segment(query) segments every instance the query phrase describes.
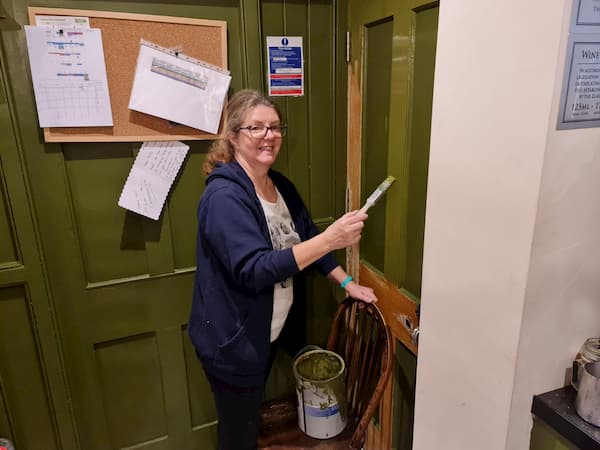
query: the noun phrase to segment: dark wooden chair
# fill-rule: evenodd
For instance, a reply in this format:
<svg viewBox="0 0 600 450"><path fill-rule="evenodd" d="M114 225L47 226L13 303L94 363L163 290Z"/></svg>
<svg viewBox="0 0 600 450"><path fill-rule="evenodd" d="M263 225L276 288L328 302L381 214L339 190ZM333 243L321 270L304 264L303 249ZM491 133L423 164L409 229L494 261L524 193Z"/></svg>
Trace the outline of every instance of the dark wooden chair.
<svg viewBox="0 0 600 450"><path fill-rule="evenodd" d="M346 298L338 308L333 321L326 348L339 354L344 359L346 366L346 393L348 405L348 423L344 431L336 437L324 440L311 438L301 431L298 425L296 396L284 399L276 399L264 403L261 410L262 425L259 440L259 448L264 450L303 449L360 449L364 443L366 430L379 405L386 384L392 371L392 344L390 332L379 309L373 304L367 304L351 298Z"/></svg>

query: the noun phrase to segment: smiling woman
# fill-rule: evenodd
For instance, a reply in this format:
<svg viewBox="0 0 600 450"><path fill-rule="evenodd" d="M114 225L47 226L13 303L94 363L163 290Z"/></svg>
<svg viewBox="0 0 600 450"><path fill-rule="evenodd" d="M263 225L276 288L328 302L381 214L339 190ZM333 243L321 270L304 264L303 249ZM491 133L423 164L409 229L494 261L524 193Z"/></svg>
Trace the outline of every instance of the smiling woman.
<svg viewBox="0 0 600 450"><path fill-rule="evenodd" d="M277 198L275 187L266 174L277 158L282 144L282 138L279 114L274 108L263 105L259 105L247 112L244 122L251 124L238 128L237 133L228 132L229 140L234 148L235 160L241 165L252 180L259 195L268 200L274 202Z"/></svg>
<svg viewBox="0 0 600 450"><path fill-rule="evenodd" d="M223 136L214 143L203 166L209 176L198 209L197 267L192 308L189 324L189 333L212 389L217 410L220 448L239 450L256 448L259 425L259 411L266 379L270 370L279 336L285 330L298 282L293 277L310 265L346 291L347 295L366 302L376 301L373 291L354 282L335 259L332 252L352 245L360 240L366 214L359 211L346 213L323 232L319 233L295 187L286 177L271 169L281 149L286 126L282 124L280 110L267 98L254 90L241 90L229 100Z"/></svg>

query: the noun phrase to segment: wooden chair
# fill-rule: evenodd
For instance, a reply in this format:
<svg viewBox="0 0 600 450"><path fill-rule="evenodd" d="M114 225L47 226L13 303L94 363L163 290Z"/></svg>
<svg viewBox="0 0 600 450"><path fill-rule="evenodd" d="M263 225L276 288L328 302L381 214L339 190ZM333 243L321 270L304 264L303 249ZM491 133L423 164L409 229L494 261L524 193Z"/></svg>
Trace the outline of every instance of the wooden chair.
<svg viewBox="0 0 600 450"><path fill-rule="evenodd" d="M324 440L311 438L302 432L298 425L298 413L296 396L289 398L272 400L264 403L261 410L262 425L258 448L265 450L304 449L361 449L364 442L367 427L379 405L386 384L392 371L392 344L390 332L379 309L373 304L367 304L351 298L346 298L338 308L333 321L326 348L339 354L346 362L346 393L348 405L348 424L343 432L334 438Z"/></svg>

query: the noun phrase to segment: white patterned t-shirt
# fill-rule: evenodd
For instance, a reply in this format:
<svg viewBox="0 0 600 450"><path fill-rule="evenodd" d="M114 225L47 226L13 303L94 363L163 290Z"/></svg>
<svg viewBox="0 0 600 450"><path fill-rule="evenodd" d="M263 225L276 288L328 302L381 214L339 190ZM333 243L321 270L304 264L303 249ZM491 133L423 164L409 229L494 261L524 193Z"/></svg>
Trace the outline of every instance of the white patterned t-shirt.
<svg viewBox="0 0 600 450"><path fill-rule="evenodd" d="M301 242L300 238L296 230L287 206L278 190L277 191L277 203L271 203L259 197L264 212L266 217L270 235L274 250L281 250L289 248ZM271 332L270 341L273 342L279 335L284 325L293 301L293 277L289 278L274 285L273 308L273 313L271 323Z"/></svg>

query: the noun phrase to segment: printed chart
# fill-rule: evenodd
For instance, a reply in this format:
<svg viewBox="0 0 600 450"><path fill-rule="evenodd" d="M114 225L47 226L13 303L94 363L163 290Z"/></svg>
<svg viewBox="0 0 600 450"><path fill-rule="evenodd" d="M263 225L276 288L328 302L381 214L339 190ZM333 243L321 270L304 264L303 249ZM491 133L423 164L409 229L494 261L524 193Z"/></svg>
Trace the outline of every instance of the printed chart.
<svg viewBox="0 0 600 450"><path fill-rule="evenodd" d="M79 28L65 29L41 26L25 26L35 96L40 125L42 127L103 126L112 126L113 124L100 30Z"/></svg>

